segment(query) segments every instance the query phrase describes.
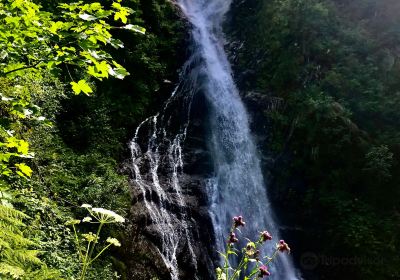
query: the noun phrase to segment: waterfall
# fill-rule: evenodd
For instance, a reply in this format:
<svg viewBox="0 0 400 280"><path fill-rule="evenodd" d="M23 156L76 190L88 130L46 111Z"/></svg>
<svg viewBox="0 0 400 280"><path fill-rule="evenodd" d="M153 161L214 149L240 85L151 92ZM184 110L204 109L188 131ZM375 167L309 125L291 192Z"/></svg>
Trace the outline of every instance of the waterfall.
<svg viewBox="0 0 400 280"><path fill-rule="evenodd" d="M211 108L209 119L211 134L209 146L213 158L215 174L209 181L209 190L212 203L210 209L213 220L218 249L222 251L234 215L242 215L247 219L246 232L250 238L257 238L260 231L266 229L272 233L275 238L279 238L279 233L270 204L267 197L266 187L260 165L259 157L250 132L248 115L240 97L233 79L230 65L223 47L224 43L222 29L222 23L225 14L229 9L232 0L178 0L182 10L193 26L192 34L197 47L198 54L203 60L201 73L204 77L204 84L202 85ZM273 271L272 279L297 279L290 259L285 256L281 256Z"/></svg>
<svg viewBox="0 0 400 280"><path fill-rule="evenodd" d="M205 179L210 202L209 213L214 227L216 250L222 250L234 215L243 215L246 219L245 235L253 239L258 237L260 231L269 230L277 240L279 232L266 192L266 184L261 170L259 156L250 131L248 115L240 97L232 76L232 71L224 49L224 39L222 28L223 17L230 8L231 0L177 0L178 5L192 25L193 51L192 55L184 65L178 85L170 98L158 114L147 119L140 124L130 145L131 150L133 175L135 184L142 197L151 225L160 235L159 253L170 272L172 280L180 280L177 248L184 242L193 264L197 264L193 241L188 224L188 214L180 179L183 173L183 145L188 131L192 98L198 92L202 92L206 97L209 111L207 116L210 133L208 144L214 168L213 176ZM295 275L295 270L289 257L283 254L271 270L271 279L298 279ZM273 249L272 242L268 251Z"/></svg>

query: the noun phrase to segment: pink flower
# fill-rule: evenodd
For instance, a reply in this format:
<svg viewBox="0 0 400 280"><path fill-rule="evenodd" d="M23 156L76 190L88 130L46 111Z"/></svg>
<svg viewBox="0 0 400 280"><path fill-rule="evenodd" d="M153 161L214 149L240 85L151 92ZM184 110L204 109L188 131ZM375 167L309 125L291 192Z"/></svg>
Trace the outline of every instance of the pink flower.
<svg viewBox="0 0 400 280"><path fill-rule="evenodd" d="M236 218L236 215L233 219L234 223L234 227L236 228L240 226L245 226L245 222L243 221L243 217L241 216L237 216Z"/></svg>
<svg viewBox="0 0 400 280"><path fill-rule="evenodd" d="M290 253L290 248L287 243L283 240L279 240L281 241L277 244L277 249L281 252L283 252L288 251L286 252Z"/></svg>
<svg viewBox="0 0 400 280"><path fill-rule="evenodd" d="M232 244L231 245L238 242L238 238L237 240L235 233L231 232L229 238L228 243Z"/></svg>
<svg viewBox="0 0 400 280"><path fill-rule="evenodd" d="M270 272L269 272L267 267L264 265L263 265L259 267L259 278L263 278L265 276L270 276Z"/></svg>
<svg viewBox="0 0 400 280"><path fill-rule="evenodd" d="M272 235L267 231L263 231L262 233L261 231L261 235L262 241L266 242L264 241L272 240Z"/></svg>

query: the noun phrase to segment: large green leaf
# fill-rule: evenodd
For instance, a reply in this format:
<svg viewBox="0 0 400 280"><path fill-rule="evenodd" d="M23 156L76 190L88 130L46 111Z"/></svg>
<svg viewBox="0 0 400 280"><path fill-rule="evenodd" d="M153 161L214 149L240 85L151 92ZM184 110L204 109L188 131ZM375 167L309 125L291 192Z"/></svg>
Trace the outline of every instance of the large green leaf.
<svg viewBox="0 0 400 280"><path fill-rule="evenodd" d="M89 94L93 92L93 91L89 85L87 84L86 80L81 80L77 83L75 82L71 82L72 88L75 94L80 94L82 92L86 94Z"/></svg>

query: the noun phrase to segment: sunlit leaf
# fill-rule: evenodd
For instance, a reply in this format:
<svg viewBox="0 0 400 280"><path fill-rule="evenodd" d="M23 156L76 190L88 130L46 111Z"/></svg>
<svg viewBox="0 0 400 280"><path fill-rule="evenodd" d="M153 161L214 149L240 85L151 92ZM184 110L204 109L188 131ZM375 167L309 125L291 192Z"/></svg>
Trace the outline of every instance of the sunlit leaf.
<svg viewBox="0 0 400 280"><path fill-rule="evenodd" d="M77 83L75 82L71 82L72 88L75 94L80 94L82 92L86 94L92 93L93 91L89 85L87 84L86 80L81 80Z"/></svg>
<svg viewBox="0 0 400 280"><path fill-rule="evenodd" d="M21 171L23 175L25 175L29 177L31 177L32 173L32 169L24 163L19 163L21 164L15 164L16 167Z"/></svg>
<svg viewBox="0 0 400 280"><path fill-rule="evenodd" d="M92 21L97 19L97 18L91 15L84 13L86 14L80 14L79 17L84 20L87 21Z"/></svg>
<svg viewBox="0 0 400 280"><path fill-rule="evenodd" d="M116 12L114 16L114 20L121 20L123 23L127 23L127 13L123 11L119 11L117 12Z"/></svg>
<svg viewBox="0 0 400 280"><path fill-rule="evenodd" d="M113 47L117 49L120 48L124 48L124 46L123 42L117 39L115 39L111 38L109 41L109 42L111 45Z"/></svg>
<svg viewBox="0 0 400 280"><path fill-rule="evenodd" d="M144 34L146 33L146 29L137 25L127 24L129 25L122 26L121 28L134 31L134 32L138 32L139 33Z"/></svg>

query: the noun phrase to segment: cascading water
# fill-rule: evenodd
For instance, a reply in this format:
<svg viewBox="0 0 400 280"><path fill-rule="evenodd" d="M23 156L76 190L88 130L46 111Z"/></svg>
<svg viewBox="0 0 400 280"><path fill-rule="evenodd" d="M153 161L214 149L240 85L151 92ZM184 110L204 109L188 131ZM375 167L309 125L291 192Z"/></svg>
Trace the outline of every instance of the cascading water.
<svg viewBox="0 0 400 280"><path fill-rule="evenodd" d="M218 247L221 251L226 241L226 235L232 223L232 216L240 214L247 218L247 233L251 236L257 236L260 230L268 229L275 237L279 236L277 226L273 219L273 214L267 197L265 185L256 148L251 137L248 116L232 77L231 68L223 47L222 21L231 4L231 0L180 0L179 3L183 11L193 26L193 38L197 45L197 51L203 62L201 74L205 76L204 91L211 107L210 120L211 140L209 144L214 163L215 176L209 180L209 184L212 204L210 210L213 220ZM297 279L293 265L287 257L281 257L275 273L274 279Z"/></svg>
<svg viewBox="0 0 400 280"><path fill-rule="evenodd" d="M178 261L178 248L182 243L186 243L193 264L196 264L196 257L193 251L191 239L188 228L186 214L186 204L182 196L182 190L178 179L183 169L182 150L182 144L185 139L189 123L190 103L195 92L191 83L192 79L182 80L181 81L160 113L147 119L140 124L136 130L134 138L130 144L134 180L141 193L145 207L149 215L150 222L160 236L161 245L158 251L168 269L172 280L179 280ZM181 101L182 111L187 113L177 115L179 119L185 119L184 124L176 129L170 127L172 116L171 109L177 100ZM147 140L144 150L139 142L140 134L144 126L148 126L145 132L151 132L143 138ZM161 166L163 170L168 170L167 174L162 177L163 183L161 183L159 173ZM190 59L185 65L184 69L189 68L192 64ZM173 212L170 208L177 208ZM189 78L190 74L184 76Z"/></svg>
<svg viewBox="0 0 400 280"><path fill-rule="evenodd" d="M214 166L214 175L207 179L208 193L210 202L209 211L213 223L217 248L222 251L226 240L226 236L230 228L233 216L240 214L246 218L246 234L254 239L261 230L268 229L277 239L279 232L267 196L266 189L256 148L251 135L248 116L232 77L232 71L223 46L222 22L232 0L176 0L179 6L192 25L193 53L182 71L181 81L162 111L157 115L146 120L139 126L131 145L134 179L143 196L144 203L153 225L161 237L159 252L168 268L173 280L179 279L179 268L177 250L180 243L185 242L194 264L196 257L192 247L193 241L188 228L186 206L179 180L183 169L182 144L185 139L190 117L190 103L194 94L199 91L205 95L209 109L208 115L210 135L208 146ZM272 269L272 279L297 279L294 268L289 257L282 256L277 259L276 269ZM183 125L176 127L171 126L171 104L178 99L183 99L181 116L186 120ZM151 132L147 137L147 144L139 143L139 135L143 126L147 126ZM161 165L168 171L161 184L158 172ZM172 204L177 205L179 209L173 213L170 208ZM172 109L175 113L177 108Z"/></svg>

